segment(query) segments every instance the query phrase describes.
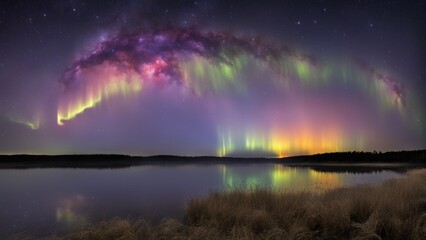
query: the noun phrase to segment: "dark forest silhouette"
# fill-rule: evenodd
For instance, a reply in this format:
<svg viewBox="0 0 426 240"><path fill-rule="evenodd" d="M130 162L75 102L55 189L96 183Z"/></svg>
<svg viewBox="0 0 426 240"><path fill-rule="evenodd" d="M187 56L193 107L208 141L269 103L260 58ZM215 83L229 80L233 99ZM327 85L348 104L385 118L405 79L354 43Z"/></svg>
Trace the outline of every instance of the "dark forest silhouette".
<svg viewBox="0 0 426 240"><path fill-rule="evenodd" d="M246 158L224 157L202 156L191 157L164 155L150 156L146 157L112 154L94 154L88 155L84 154L66 155L0 155L0 168L36 168L34 167L45 168L61 167L70 168L120 168L143 164L163 164L198 163L224 163L229 164L238 163L276 163L304 165L329 164L360 164L383 163L396 164L396 163L412 165L426 165L426 150L387 152L383 153L379 152L345 152L329 153L301 156L295 156L283 158ZM337 171L339 166L335 166Z"/></svg>

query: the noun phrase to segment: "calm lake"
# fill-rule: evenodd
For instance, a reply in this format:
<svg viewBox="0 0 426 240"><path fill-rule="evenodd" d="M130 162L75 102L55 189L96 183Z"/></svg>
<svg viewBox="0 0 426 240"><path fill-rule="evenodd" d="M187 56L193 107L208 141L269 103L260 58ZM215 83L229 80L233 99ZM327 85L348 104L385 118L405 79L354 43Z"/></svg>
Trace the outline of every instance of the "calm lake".
<svg viewBox="0 0 426 240"><path fill-rule="evenodd" d="M103 220L108 220L114 217L135 218L141 217L151 219L154 223L165 217L182 218L182 210L189 198L204 196L213 191L240 188L249 188L264 187L271 188L281 191L322 191L335 188L360 184L376 184L392 178L403 176L403 174L387 170L364 173L336 172L320 171L307 167L293 167L277 164L179 164L163 165L145 165L116 169L83 169L61 168L9 169L0 169L0 239L4 239L16 233L26 232L34 236L45 236L55 234L63 234L82 225Z"/></svg>

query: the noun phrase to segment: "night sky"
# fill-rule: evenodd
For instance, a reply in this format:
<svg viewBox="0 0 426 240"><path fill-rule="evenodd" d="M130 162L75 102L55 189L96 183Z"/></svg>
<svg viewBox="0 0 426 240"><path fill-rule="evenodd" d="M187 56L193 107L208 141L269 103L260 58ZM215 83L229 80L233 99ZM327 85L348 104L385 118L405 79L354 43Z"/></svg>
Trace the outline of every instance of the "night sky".
<svg viewBox="0 0 426 240"><path fill-rule="evenodd" d="M115 153L135 155L171 154L176 155L259 156L283 156L341 151L394 151L426 148L426 86L425 55L426 3L422 1L180 1L87 1L70 0L66 1L0 1L0 154L52 154Z"/></svg>

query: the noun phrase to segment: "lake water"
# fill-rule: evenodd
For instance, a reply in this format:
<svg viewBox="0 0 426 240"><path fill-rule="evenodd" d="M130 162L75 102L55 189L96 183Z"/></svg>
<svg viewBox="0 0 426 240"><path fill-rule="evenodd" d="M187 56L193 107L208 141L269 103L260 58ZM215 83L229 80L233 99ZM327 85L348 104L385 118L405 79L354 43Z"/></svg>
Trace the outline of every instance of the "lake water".
<svg viewBox="0 0 426 240"><path fill-rule="evenodd" d="M380 183L388 179L402 176L401 173L390 171L380 171L365 173L331 172L321 172L311 168L291 167L279 164L202 164L166 165L146 165L117 169L101 169L41 168L20 170L16 169L6 169L0 170L0 240L15 233L27 232L35 236L45 236L57 233L62 234L83 225L93 222L110 219L114 217L147 218L155 222L165 217L181 218L183 209L189 198L196 197L202 197L213 191L237 188L246 188L267 187L282 191L312 191L319 192L329 189L366 183L371 184Z"/></svg>

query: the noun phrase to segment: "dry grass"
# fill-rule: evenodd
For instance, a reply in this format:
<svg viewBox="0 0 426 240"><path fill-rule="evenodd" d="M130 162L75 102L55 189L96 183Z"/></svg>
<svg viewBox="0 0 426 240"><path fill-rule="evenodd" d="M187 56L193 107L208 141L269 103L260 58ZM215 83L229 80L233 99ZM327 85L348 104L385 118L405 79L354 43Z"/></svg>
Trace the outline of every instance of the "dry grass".
<svg viewBox="0 0 426 240"><path fill-rule="evenodd" d="M409 172L408 177L388 181L379 186L361 186L332 190L322 194L304 193L280 193L260 189L248 191L219 192L202 199L194 199L189 202L185 214L185 219L183 223L176 220L165 219L156 227L145 221L114 220L109 222L100 223L64 237L52 237L48 239L74 240L97 239L426 239L426 169Z"/></svg>

